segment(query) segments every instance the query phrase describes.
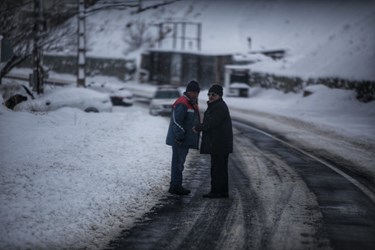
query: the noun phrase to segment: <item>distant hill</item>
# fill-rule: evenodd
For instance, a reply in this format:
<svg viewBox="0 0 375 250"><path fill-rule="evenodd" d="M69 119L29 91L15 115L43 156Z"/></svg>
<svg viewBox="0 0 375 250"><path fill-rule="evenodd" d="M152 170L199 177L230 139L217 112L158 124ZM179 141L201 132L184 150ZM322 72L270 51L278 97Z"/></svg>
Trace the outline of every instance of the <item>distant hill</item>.
<svg viewBox="0 0 375 250"><path fill-rule="evenodd" d="M254 65L252 69L288 75L296 75L304 77L336 76L349 79L366 80L375 80L375 1L365 0L344 0L324 1L272 0L264 1L258 0L236 1L214 0L183 0L170 5L155 9L139 14L131 14L132 10L105 10L89 16L87 20L88 37L87 35L88 55L120 58L137 56L152 40L156 40L158 32L156 24L162 21L186 21L202 23L202 52L246 53L252 50L279 49L287 49L288 53L284 60L276 62L262 62ZM139 50L129 51L129 34L136 33L140 28L143 23L147 28L144 33L144 44ZM163 49L172 49L172 39L163 41ZM195 29L186 29L186 35L195 36ZM67 46L67 52L76 51L73 47ZM71 19L70 26L76 25L76 20ZM251 37L251 45L247 41Z"/></svg>

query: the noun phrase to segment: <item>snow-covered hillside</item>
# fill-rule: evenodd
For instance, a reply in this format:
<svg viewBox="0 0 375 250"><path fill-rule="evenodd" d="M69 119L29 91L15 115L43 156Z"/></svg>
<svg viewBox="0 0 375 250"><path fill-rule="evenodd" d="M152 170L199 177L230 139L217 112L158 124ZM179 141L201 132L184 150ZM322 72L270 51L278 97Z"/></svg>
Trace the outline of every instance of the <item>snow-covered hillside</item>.
<svg viewBox="0 0 375 250"><path fill-rule="evenodd" d="M287 75L297 75L303 77L319 77L334 76L348 79L363 80L375 80L375 16L375 0L318 1L290 0L272 0L268 1L252 0L239 0L233 1L217 0L213 1L205 0L183 0L172 4L143 12L139 14L131 14L135 9L119 10L105 10L89 15L87 19L87 40L89 56L122 58L137 56L140 50L135 53L129 53L128 46L125 40L129 33L128 24L141 23L147 24L148 29L145 36L155 36L157 32L156 24L167 20L201 22L202 26L202 51L223 53L227 52L236 53L248 53L250 48L247 38L251 38L251 50L288 49L288 54L284 61L273 63L259 63L251 67L255 70ZM172 49L172 40L163 41L163 49ZM187 35L194 37L196 30L186 29ZM75 49L67 47L65 52L75 53ZM70 22L70 27L77 25L74 17Z"/></svg>

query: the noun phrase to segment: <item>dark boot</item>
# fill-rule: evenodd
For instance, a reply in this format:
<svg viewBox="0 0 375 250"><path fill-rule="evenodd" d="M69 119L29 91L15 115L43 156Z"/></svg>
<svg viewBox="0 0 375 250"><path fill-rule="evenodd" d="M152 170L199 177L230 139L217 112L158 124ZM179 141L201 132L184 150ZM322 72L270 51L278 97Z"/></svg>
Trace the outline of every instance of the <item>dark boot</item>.
<svg viewBox="0 0 375 250"><path fill-rule="evenodd" d="M205 194L204 193L203 198L227 198L229 197L228 193L215 193L209 192L211 193Z"/></svg>
<svg viewBox="0 0 375 250"><path fill-rule="evenodd" d="M190 192L191 191L184 188L181 186L172 186L170 187L168 192L172 194L181 195L188 195Z"/></svg>

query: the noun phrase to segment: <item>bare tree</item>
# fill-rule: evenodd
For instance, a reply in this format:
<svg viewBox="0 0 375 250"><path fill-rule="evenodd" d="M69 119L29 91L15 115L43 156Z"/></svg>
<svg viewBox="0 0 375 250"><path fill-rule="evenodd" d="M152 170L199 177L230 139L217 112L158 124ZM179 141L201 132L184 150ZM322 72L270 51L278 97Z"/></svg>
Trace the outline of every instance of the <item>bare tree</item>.
<svg viewBox="0 0 375 250"><path fill-rule="evenodd" d="M27 59L32 55L33 45L33 36L35 35L33 30L34 20L33 12L34 4L34 0L0 0L0 34L5 39L9 40L12 44L14 49L12 58L6 62L0 64L0 85L1 83L1 78L7 74L12 69ZM45 29L40 38L40 46L45 49L59 51L67 44L57 43L63 37L76 35L76 31L69 28L65 29L60 26L69 18L77 14L77 6L66 7L66 0L49 0L52 4L44 8L45 14ZM92 15L100 11L110 9L121 9L134 8L133 14L137 14L150 9L154 9L180 0L162 0L158 1L152 0L105 0L98 2L98 0L85 0L86 10L86 16ZM143 29L141 24L135 29ZM138 39L133 32L133 38ZM146 42L150 39L144 36ZM48 34L54 33L53 37ZM77 40L71 39L72 43Z"/></svg>
<svg viewBox="0 0 375 250"><path fill-rule="evenodd" d="M140 48L145 45L152 47L155 41L154 41L153 37L149 32L149 25L143 20L137 20L139 21L130 22L125 26L124 31L124 36L123 38L124 42L128 44L128 48L126 52L134 51Z"/></svg>
<svg viewBox="0 0 375 250"><path fill-rule="evenodd" d="M33 22L33 16L25 11L19 11L32 7L32 1L16 0L15 1L9 0L5 0L0 2L0 31L3 38L8 40L12 43L14 48L13 55L7 62L1 64L0 73L0 84L1 82L1 78L7 73L14 67L28 58L31 54L32 48L32 44L30 41L32 40Z"/></svg>
<svg viewBox="0 0 375 250"><path fill-rule="evenodd" d="M125 9L132 8L136 9L130 13L133 14L137 14L146 11L150 9L155 9L175 2L180 0L165 0L161 1L155 0L144 1L140 0L130 0L126 1L110 0L104 0L99 2L91 8L85 10L85 17L89 16L104 10L115 9ZM145 45L148 46L152 46L159 38L154 38L149 32L148 25L143 21L137 21L128 23L125 28L125 35L124 40L129 46L126 52L130 52L138 49ZM85 34L82 34L80 30L78 30L79 41L78 54L78 71L77 86L85 86L85 53L83 52L87 50L87 48L82 48L82 42L85 41ZM79 22L83 24L84 23L83 18L79 15ZM85 43L83 46L87 46ZM84 37L81 39L82 35Z"/></svg>
<svg viewBox="0 0 375 250"><path fill-rule="evenodd" d="M34 0L0 0L0 34L13 45L13 56L6 62L0 64L0 85L1 83L1 78L7 74L13 68L31 57L34 45L35 29L34 4ZM57 50L62 49L57 41L61 39L62 37L75 35L76 33L70 29L60 29L60 33L56 30L69 18L77 14L76 6L72 5L67 5L65 0L46 0L46 4L44 6L44 16L42 25L43 29L38 38L38 47L45 49L52 49ZM91 4L95 3L95 1L87 1ZM48 35L53 33L57 34L53 36Z"/></svg>
<svg viewBox="0 0 375 250"><path fill-rule="evenodd" d="M85 12L89 15L93 14L99 11L111 9L118 9L118 10L122 9L135 8L135 10L131 13L134 14L140 13L151 9L155 9L181 0L165 0L161 1L149 0L129 0L125 1L121 0L103 0Z"/></svg>
<svg viewBox="0 0 375 250"><path fill-rule="evenodd" d="M134 51L144 46L153 47L156 42L157 42L171 32L171 29L160 30L158 35L156 38L150 31L150 27L156 26L153 24L149 24L142 20L136 20L128 23L124 28L125 32L123 40L128 44L128 48L126 52ZM136 14L152 9L156 9L163 6L171 4L180 0L163 0L165 1L137 0L122 1L114 0L105 0L107 1L102 1L86 11L87 15L91 15L103 10L114 9L122 9L135 8L130 14Z"/></svg>

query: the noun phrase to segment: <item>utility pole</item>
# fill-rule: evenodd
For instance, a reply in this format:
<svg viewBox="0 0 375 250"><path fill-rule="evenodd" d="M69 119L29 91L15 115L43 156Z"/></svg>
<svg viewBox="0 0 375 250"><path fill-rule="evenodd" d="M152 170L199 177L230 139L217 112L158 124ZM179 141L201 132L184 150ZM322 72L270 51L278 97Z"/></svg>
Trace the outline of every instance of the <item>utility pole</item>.
<svg viewBox="0 0 375 250"><path fill-rule="evenodd" d="M186 22L182 22L181 25L182 25L182 29L181 42L181 46L182 50L185 50L185 46L186 32Z"/></svg>
<svg viewBox="0 0 375 250"><path fill-rule="evenodd" d="M164 39L163 30L163 23L159 23L159 37L158 44L160 49L162 46L162 40Z"/></svg>
<svg viewBox="0 0 375 250"><path fill-rule="evenodd" d="M202 37L201 39L202 33L202 23L198 23L197 26L197 48L200 52L201 51L201 47Z"/></svg>
<svg viewBox="0 0 375 250"><path fill-rule="evenodd" d="M2 59L2 41L3 37L0 33L0 64L3 60ZM0 82L1 84L1 80Z"/></svg>
<svg viewBox="0 0 375 250"><path fill-rule="evenodd" d="M85 87L85 77L86 73L85 69L86 63L86 52L85 31L85 1L83 0L77 0L78 2L78 13L79 11L78 18L78 59L77 66L78 64L77 77L77 87Z"/></svg>
<svg viewBox="0 0 375 250"><path fill-rule="evenodd" d="M138 3L138 11L140 12L142 9L142 0L139 0Z"/></svg>
<svg viewBox="0 0 375 250"><path fill-rule="evenodd" d="M43 58L42 57L42 52L40 46L40 38L44 29L43 3L43 0L34 0L34 29L33 27L34 34L33 57L33 77L32 81L33 85L33 90L40 94L44 92L44 73L42 63Z"/></svg>

